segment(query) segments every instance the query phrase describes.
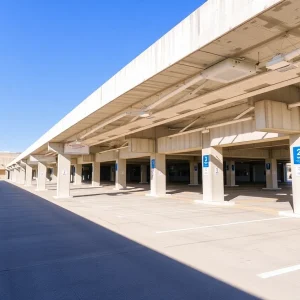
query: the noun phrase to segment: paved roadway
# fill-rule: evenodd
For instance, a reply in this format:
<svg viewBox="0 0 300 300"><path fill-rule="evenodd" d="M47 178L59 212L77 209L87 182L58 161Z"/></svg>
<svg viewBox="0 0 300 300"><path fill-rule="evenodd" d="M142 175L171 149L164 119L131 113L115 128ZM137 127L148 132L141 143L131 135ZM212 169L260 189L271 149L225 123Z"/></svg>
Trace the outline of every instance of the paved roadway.
<svg viewBox="0 0 300 300"><path fill-rule="evenodd" d="M198 299L231 299L256 299L255 297L228 284L133 241L67 210L36 195L9 183L0 180L0 300L27 300L85 299L89 300L98 299L128 299L132 300L151 299Z"/></svg>

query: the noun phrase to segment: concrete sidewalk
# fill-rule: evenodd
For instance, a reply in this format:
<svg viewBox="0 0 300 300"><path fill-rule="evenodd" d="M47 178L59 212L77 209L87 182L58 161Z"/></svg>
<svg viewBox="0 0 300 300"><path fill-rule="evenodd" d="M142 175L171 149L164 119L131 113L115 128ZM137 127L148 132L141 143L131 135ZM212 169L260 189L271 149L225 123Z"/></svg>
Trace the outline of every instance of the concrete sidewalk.
<svg viewBox="0 0 300 300"><path fill-rule="evenodd" d="M41 192L34 191L35 187L22 188L6 182L0 182L0 232L1 244L6 245L0 251L1 272L0 279L0 299L156 299L252 299L256 297L264 299L297 299L300 292L299 271L284 273L264 279L258 275L271 271L299 265L300 237L300 219L279 217L263 207L259 210L248 204L230 207L213 207L197 204L192 199L182 199L172 196L168 198L158 198L146 197L143 189L139 190L114 191L110 185L99 189L88 186L72 187L73 198L57 200L53 199L54 189ZM273 209L277 201L271 198L263 201ZM290 205L285 201L278 204Z"/></svg>
<svg viewBox="0 0 300 300"><path fill-rule="evenodd" d="M22 300L93 299L217 299L221 297L229 299L254 299L254 297L221 281L216 279L146 247L62 208L20 188L2 181L0 185L0 238L1 242L0 255L0 300Z"/></svg>

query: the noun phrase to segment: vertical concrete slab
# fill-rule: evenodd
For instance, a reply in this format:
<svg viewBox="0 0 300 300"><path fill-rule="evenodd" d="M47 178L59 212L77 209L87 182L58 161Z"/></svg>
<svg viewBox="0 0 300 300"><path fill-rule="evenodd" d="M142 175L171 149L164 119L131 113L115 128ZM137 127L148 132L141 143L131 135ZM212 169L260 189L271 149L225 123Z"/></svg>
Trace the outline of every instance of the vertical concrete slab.
<svg viewBox="0 0 300 300"><path fill-rule="evenodd" d="M192 160L189 162L190 166L190 184L188 185L199 185L198 178L198 171L199 173L198 162L196 160Z"/></svg>
<svg viewBox="0 0 300 300"><path fill-rule="evenodd" d="M115 181L115 165L114 165L110 167L110 181L113 182Z"/></svg>
<svg viewBox="0 0 300 300"><path fill-rule="evenodd" d="M210 147L210 134L203 134L202 164L203 192L203 202L214 202L212 201L220 202L224 201L224 194L223 163L223 153L222 148L218 147Z"/></svg>
<svg viewBox="0 0 300 300"><path fill-rule="evenodd" d="M12 170L11 171L11 176L12 182L15 182L15 173L14 169Z"/></svg>
<svg viewBox="0 0 300 300"><path fill-rule="evenodd" d="M147 182L147 165L143 164L140 167L140 174L141 178L140 183L142 184L146 184Z"/></svg>
<svg viewBox="0 0 300 300"><path fill-rule="evenodd" d="M37 191L42 191L46 190L46 178L47 168L45 164L41 162L38 162L37 186Z"/></svg>
<svg viewBox="0 0 300 300"><path fill-rule="evenodd" d="M75 170L74 186L75 185L81 185L82 183L82 164L76 164L75 166L74 164Z"/></svg>
<svg viewBox="0 0 300 300"><path fill-rule="evenodd" d="M300 136L299 134L297 135L290 135L290 155L291 159L292 175L292 181L293 201L293 205L294 213L300 215Z"/></svg>
<svg viewBox="0 0 300 300"><path fill-rule="evenodd" d="M57 162L58 164L57 185L57 194L55 198L69 198L70 196L70 178L71 160L69 155L65 155L60 153L58 153L58 158Z"/></svg>
<svg viewBox="0 0 300 300"><path fill-rule="evenodd" d="M19 183L23 185L25 184L25 169L21 167L19 171Z"/></svg>
<svg viewBox="0 0 300 300"><path fill-rule="evenodd" d="M20 167L16 168L16 183L19 184L20 184L20 180L21 182L20 177L21 177L20 174L20 168L18 168Z"/></svg>
<svg viewBox="0 0 300 300"><path fill-rule="evenodd" d="M236 174L235 165L235 161L226 161L226 186L231 187L237 186L236 184L236 180L235 176Z"/></svg>
<svg viewBox="0 0 300 300"><path fill-rule="evenodd" d="M32 184L32 167L30 165L26 164L25 169L25 185L27 186L31 186Z"/></svg>
<svg viewBox="0 0 300 300"><path fill-rule="evenodd" d="M166 156L165 154L153 153L150 158L150 167L151 171L150 178L151 178L150 183L151 190L149 196L160 197L162 197L166 195Z"/></svg>
<svg viewBox="0 0 300 300"><path fill-rule="evenodd" d="M266 180L266 188L264 189L271 190L278 190L277 164L277 160L273 158L269 159L266 159L265 162Z"/></svg>
<svg viewBox="0 0 300 300"><path fill-rule="evenodd" d="M57 166L53 166L52 174L51 181L52 183L56 183L57 181Z"/></svg>
<svg viewBox="0 0 300 300"><path fill-rule="evenodd" d="M126 159L120 159L120 158L116 160L115 169L115 189L117 190L121 190L126 188Z"/></svg>
<svg viewBox="0 0 300 300"><path fill-rule="evenodd" d="M92 167L92 186L100 186L100 162L93 162Z"/></svg>

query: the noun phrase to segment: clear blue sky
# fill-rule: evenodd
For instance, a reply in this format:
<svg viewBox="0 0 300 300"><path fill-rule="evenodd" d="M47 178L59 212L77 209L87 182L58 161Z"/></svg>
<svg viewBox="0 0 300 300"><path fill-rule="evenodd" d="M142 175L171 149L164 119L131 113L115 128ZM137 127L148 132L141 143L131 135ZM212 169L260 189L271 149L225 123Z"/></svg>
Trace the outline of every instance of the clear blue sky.
<svg viewBox="0 0 300 300"><path fill-rule="evenodd" d="M55 1L25 0L14 1L6 0L0 0L0 150L13 151L23 151L58 121L96 89L139 54L202 4L205 0L126 0L88 0L84 1L70 0Z"/></svg>

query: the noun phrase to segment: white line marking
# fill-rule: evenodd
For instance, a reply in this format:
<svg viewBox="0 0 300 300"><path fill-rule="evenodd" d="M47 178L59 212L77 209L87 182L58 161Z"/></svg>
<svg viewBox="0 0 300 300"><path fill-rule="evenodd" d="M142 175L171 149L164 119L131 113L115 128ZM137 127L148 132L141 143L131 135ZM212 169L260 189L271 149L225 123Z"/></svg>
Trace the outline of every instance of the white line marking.
<svg viewBox="0 0 300 300"><path fill-rule="evenodd" d="M246 221L242 221L238 222L221 224L213 225L202 226L198 227L194 227L179 229L170 230L160 231L155 232L158 234L174 232L186 231L193 230L209 228L218 227L235 225L251 223L268 221L291 218L289 217L277 217L275 218L261 219Z"/></svg>
<svg viewBox="0 0 300 300"><path fill-rule="evenodd" d="M259 274L257 276L263 279L266 279L280 275L300 270L300 265L296 265L292 266L268 272Z"/></svg>
<svg viewBox="0 0 300 300"><path fill-rule="evenodd" d="M195 213L203 211L212 211L212 208L206 208L208 209L191 210L178 210L167 212L162 212L144 213L128 215L119 215L116 217L121 218L132 217L146 215L166 215L180 213Z"/></svg>

